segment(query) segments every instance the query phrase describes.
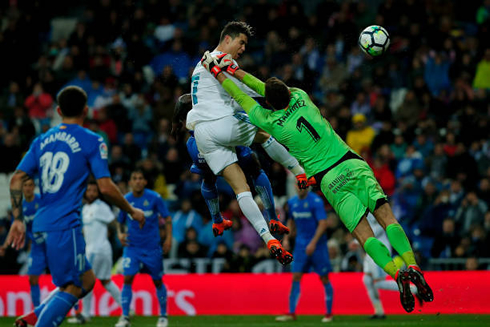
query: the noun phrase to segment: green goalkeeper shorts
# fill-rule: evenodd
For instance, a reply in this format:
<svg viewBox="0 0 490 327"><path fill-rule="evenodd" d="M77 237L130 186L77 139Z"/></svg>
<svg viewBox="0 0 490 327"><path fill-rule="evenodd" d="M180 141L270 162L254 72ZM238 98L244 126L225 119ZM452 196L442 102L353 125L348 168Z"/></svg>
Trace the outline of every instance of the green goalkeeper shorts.
<svg viewBox="0 0 490 327"><path fill-rule="evenodd" d="M351 159L343 162L333 168L325 174L321 181L321 189L329 202L337 213L344 224L351 233L355 229L362 217L366 214L367 210L373 212L380 205L387 202L387 197L376 179L372 170L364 160Z"/></svg>

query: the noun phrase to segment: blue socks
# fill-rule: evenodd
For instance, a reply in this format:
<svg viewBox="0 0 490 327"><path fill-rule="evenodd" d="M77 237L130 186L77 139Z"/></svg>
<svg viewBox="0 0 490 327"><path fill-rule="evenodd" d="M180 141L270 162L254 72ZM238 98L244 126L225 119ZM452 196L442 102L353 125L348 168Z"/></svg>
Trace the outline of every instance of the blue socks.
<svg viewBox="0 0 490 327"><path fill-rule="evenodd" d="M333 288L330 282L324 285L326 302L327 314L331 314L332 313L333 295Z"/></svg>
<svg viewBox="0 0 490 327"><path fill-rule="evenodd" d="M56 327L60 325L70 310L78 300L78 298L68 293L64 292L59 292L48 302L38 319L36 327Z"/></svg>
<svg viewBox="0 0 490 327"><path fill-rule="evenodd" d="M275 208L275 204L271 186L270 182L265 172L261 169L260 173L257 177L254 182L255 186L255 189L259 195L266 210L268 217L268 222L272 219L277 219Z"/></svg>
<svg viewBox="0 0 490 327"><path fill-rule="evenodd" d="M293 281L290 293L289 300L289 313L294 315L296 307L297 306L300 294L300 282L297 282Z"/></svg>
<svg viewBox="0 0 490 327"><path fill-rule="evenodd" d="M160 308L160 316L167 316L167 290L165 284L161 284L163 285L159 287L161 288L156 288L157 297L159 302Z"/></svg>
<svg viewBox="0 0 490 327"><path fill-rule="evenodd" d="M40 289L39 285L31 285L30 288L31 298L34 308L40 305Z"/></svg>
<svg viewBox="0 0 490 327"><path fill-rule="evenodd" d="M217 183L212 184L206 183L203 179L201 186L201 191L202 195L205 200L214 223L221 223L223 219L220 213L219 206L218 190L216 184Z"/></svg>
<svg viewBox="0 0 490 327"><path fill-rule="evenodd" d="M133 286L124 284L123 287L121 294L121 298L123 315L127 318L129 316L130 306L132 298L132 287Z"/></svg>

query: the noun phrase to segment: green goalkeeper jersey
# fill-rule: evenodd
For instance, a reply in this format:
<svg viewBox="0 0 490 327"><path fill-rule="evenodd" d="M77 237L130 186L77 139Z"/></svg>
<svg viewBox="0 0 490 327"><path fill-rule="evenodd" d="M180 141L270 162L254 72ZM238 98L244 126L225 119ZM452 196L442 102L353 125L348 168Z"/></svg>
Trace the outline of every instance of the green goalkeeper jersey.
<svg viewBox="0 0 490 327"><path fill-rule="evenodd" d="M243 92L229 79L222 84L226 91L232 95L248 114L252 123L269 133L278 141L288 148L291 155L295 157L304 168L308 178L330 167L345 155L351 149L335 132L328 121L324 119L319 110L302 89L290 88L291 98L288 109L273 111L264 108ZM263 96L265 95L265 84L248 73L243 80L245 84Z"/></svg>

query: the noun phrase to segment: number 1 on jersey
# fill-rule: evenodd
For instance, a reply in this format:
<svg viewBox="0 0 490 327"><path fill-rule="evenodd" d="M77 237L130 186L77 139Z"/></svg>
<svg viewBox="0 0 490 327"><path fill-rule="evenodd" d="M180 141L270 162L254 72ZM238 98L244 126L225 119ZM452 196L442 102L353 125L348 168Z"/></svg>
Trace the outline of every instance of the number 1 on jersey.
<svg viewBox="0 0 490 327"><path fill-rule="evenodd" d="M318 133L308 121L302 116L297 120L297 122L296 127L300 133L302 132L303 128L305 128L307 132L308 132L315 142L316 142L320 139L320 135Z"/></svg>

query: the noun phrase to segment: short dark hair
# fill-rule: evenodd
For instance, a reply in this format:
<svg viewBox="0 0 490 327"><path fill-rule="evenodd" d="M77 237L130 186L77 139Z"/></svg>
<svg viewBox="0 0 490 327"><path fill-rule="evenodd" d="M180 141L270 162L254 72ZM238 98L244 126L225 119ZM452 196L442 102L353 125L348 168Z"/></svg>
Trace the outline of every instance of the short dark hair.
<svg viewBox="0 0 490 327"><path fill-rule="evenodd" d="M266 99L273 108L277 110L284 109L289 106L290 98L290 94L289 89L285 83L277 78L272 77L266 80L265 87L265 95Z"/></svg>
<svg viewBox="0 0 490 327"><path fill-rule="evenodd" d="M131 171L130 177L130 179L133 174L141 174L145 180L148 180L146 174L144 170L140 168L136 168Z"/></svg>
<svg viewBox="0 0 490 327"><path fill-rule="evenodd" d="M177 101L175 106L173 119L171 120L175 123L181 122L185 119L187 114L192 108L192 104L191 95L188 93L180 96Z"/></svg>
<svg viewBox="0 0 490 327"><path fill-rule="evenodd" d="M237 37L241 34L242 34L246 35L248 39L249 38L254 34L252 27L244 22L238 21L234 21L227 23L223 29L220 36L220 44L224 39L226 35L228 35L233 39Z"/></svg>
<svg viewBox="0 0 490 327"><path fill-rule="evenodd" d="M81 115L83 111L87 104L87 95L84 90L77 86L67 86L58 93L57 97L57 101L63 116L68 117L77 117Z"/></svg>

